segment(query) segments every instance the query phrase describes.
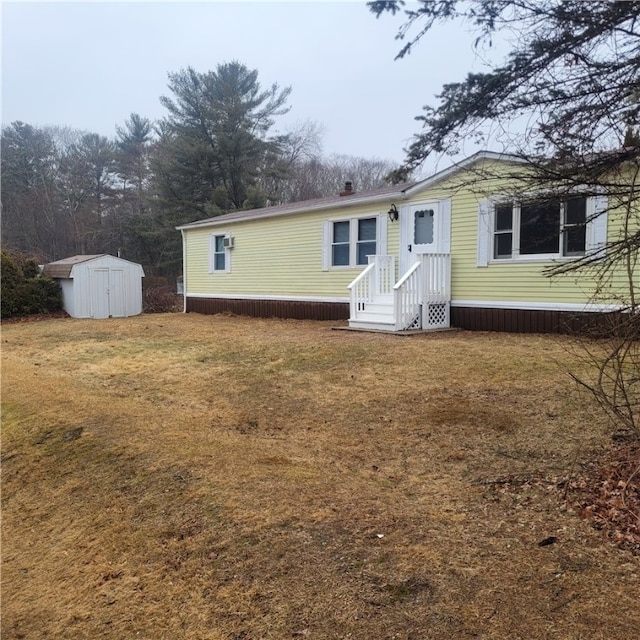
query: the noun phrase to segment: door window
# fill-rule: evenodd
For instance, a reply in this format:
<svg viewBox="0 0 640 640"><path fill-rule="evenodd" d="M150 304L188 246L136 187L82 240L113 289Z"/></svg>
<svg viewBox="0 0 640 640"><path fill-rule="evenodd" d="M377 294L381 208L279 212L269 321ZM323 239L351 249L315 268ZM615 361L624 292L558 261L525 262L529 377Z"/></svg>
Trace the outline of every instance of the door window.
<svg viewBox="0 0 640 640"><path fill-rule="evenodd" d="M431 209L426 209L424 210L419 210L414 212L414 244L433 244L434 228L434 211Z"/></svg>

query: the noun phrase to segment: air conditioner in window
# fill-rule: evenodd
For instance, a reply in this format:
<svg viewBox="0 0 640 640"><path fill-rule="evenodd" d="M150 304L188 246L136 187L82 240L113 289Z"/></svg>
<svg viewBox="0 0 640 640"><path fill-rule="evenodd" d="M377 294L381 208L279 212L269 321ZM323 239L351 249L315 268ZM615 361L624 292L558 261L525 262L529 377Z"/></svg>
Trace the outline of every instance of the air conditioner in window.
<svg viewBox="0 0 640 640"><path fill-rule="evenodd" d="M225 236L223 240L223 245L225 249L229 249L233 248L234 244L234 238L231 236Z"/></svg>

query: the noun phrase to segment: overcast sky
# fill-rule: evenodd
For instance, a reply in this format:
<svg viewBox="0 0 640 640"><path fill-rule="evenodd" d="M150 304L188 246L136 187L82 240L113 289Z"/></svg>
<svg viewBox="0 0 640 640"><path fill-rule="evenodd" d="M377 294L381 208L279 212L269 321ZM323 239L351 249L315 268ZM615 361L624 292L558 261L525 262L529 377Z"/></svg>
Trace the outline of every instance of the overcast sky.
<svg viewBox="0 0 640 640"><path fill-rule="evenodd" d="M428 34L409 57L393 61L401 45L394 37L403 18L387 15L377 20L362 1L310 2L300 0L293 2L13 2L2 1L2 125L18 120L34 125L65 125L110 136L134 112L155 120L166 115L158 97L168 94L166 74L191 66L201 72L215 69L217 64L236 60L257 71L262 85L291 86L290 112L275 125L281 131L308 118L324 125L323 152L402 161L403 149L420 126L414 119L424 104L433 103L443 83L463 79L467 72L486 68L471 47L475 35L453 24Z"/></svg>

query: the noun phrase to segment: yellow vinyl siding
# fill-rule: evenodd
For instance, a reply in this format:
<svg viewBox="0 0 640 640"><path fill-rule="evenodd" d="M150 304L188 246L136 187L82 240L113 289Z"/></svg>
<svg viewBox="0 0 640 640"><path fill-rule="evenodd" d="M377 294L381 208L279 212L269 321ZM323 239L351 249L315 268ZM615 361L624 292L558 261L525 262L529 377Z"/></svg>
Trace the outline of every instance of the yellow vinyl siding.
<svg viewBox="0 0 640 640"><path fill-rule="evenodd" d="M477 267L478 227L478 207L480 201L514 191L513 179L495 177L472 185L468 179L472 172L468 170L451 176L403 201L394 198L371 205L346 207L339 202L335 208L319 211L232 222L224 225L184 230L186 249L186 295L267 296L306 298L349 299L348 285L362 270L363 266L323 269L323 225L325 221L385 215L392 201L398 206L425 201L451 199L452 302L458 301L559 304L567 303L586 304L593 298L593 283L585 273L548 278L543 270L553 263L537 261L491 262L485 267ZM231 273L209 272L209 236L231 234L234 238L234 248L230 250ZM387 255L394 255L399 263L401 220L387 224ZM476 174L487 168L494 177L499 171L510 172L509 164L483 160L473 170ZM609 211L608 220L608 238L613 240L620 232L621 220ZM617 286L623 282L623 274L619 273L615 278Z"/></svg>
<svg viewBox="0 0 640 640"><path fill-rule="evenodd" d="M584 272L548 278L543 271L554 263L545 261L491 262L485 267L477 267L478 225L478 209L480 201L505 193L513 192L513 182L508 179L496 179L470 186L463 184L464 177L454 176L448 180L411 198L411 201L436 200L452 197L451 211L452 301L486 301L560 304L564 303L585 304L592 301L594 294L594 281ZM608 241L618 238L621 230L621 218L610 211L608 215ZM624 285L623 273L618 272L612 285L617 288ZM495 163L485 163L492 175L497 172Z"/></svg>
<svg viewBox="0 0 640 640"><path fill-rule="evenodd" d="M241 221L223 226L185 230L186 244L186 278L187 294L250 295L335 298L348 298L347 286L362 270L363 266L333 268L323 272L323 222L329 220L386 215L387 207L362 207L307 213L256 220ZM230 250L231 273L209 273L209 239L211 235L221 235L229 233L234 237L234 248ZM398 247L397 233L388 226L389 246Z"/></svg>

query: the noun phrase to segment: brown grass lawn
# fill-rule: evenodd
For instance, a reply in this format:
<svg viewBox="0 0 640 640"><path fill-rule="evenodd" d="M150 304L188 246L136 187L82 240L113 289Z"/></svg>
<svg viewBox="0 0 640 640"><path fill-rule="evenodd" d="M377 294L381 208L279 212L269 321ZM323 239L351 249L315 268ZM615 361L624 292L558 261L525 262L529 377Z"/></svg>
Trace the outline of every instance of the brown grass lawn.
<svg viewBox="0 0 640 640"><path fill-rule="evenodd" d="M454 332L406 337L338 331L326 323L170 314L101 321L58 319L4 326L2 331L3 473L2 638L226 639L426 639L430 638L631 639L640 637L640 562L578 516L561 482L585 474L610 441L603 418L569 380L565 370L572 362L567 338Z"/></svg>

